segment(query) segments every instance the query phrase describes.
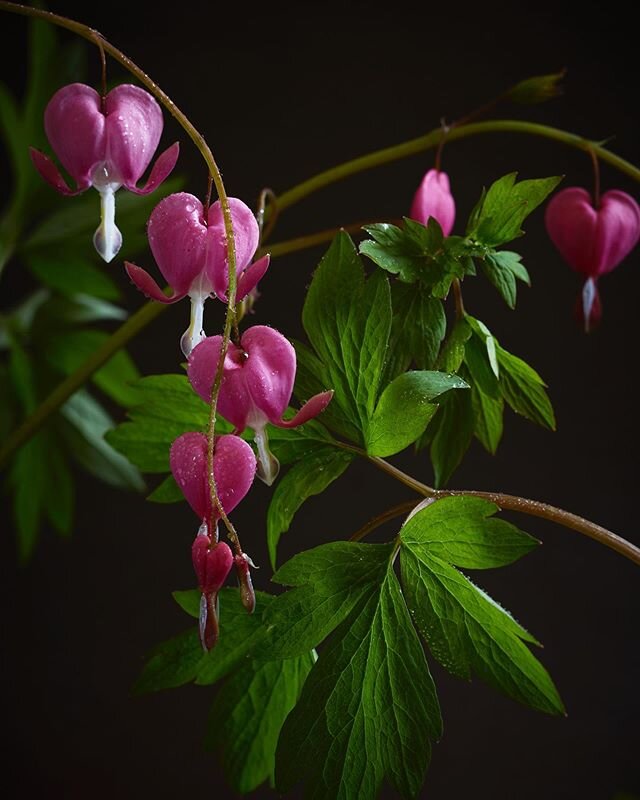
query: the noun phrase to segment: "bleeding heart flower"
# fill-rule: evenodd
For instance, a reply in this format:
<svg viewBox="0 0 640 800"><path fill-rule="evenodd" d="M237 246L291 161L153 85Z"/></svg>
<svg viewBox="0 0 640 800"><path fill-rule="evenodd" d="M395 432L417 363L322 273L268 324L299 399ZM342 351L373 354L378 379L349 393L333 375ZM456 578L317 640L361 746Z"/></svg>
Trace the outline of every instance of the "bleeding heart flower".
<svg viewBox="0 0 640 800"><path fill-rule="evenodd" d="M290 428L303 424L323 411L333 397L333 390L314 395L289 421L282 419L292 394L296 370L295 350L286 338L276 330L267 326L253 326L243 334L239 346L231 343L226 354L218 403L219 412L235 426L238 433L249 427L253 428L258 451L258 476L269 485L275 480L279 467L277 460L269 450L265 426L269 423L279 427ZM194 348L189 359L188 375L193 388L205 401L209 403L221 348L222 336L208 337Z"/></svg>
<svg viewBox="0 0 640 800"><path fill-rule="evenodd" d="M441 225L444 236L449 236L454 224L456 211L454 198L451 193L448 175L441 171L432 168L425 175L413 199L410 214L410 218L426 225L431 216Z"/></svg>
<svg viewBox="0 0 640 800"><path fill-rule="evenodd" d="M192 560L201 593L199 624L200 639L204 650L208 651L216 644L219 633L219 618L218 595L234 563L234 556L229 546L224 542L214 542L207 533L206 526L203 525L192 544Z"/></svg>
<svg viewBox="0 0 640 800"><path fill-rule="evenodd" d="M602 195L598 208L594 208L590 194L584 188L571 187L558 192L550 201L546 209L545 220L547 231L551 239L571 268L586 278L578 304L578 315L587 331L600 321L601 305L597 287L598 279L615 268L631 251L640 237L640 206L630 195L618 190L611 190Z"/></svg>
<svg viewBox="0 0 640 800"><path fill-rule="evenodd" d="M180 436L173 442L170 452L170 463L172 474L187 500L199 518L207 523L210 519L214 522L220 517L217 508L212 509L207 467L207 457L208 441L203 433L189 432ZM256 470L256 460L251 447L248 443L236 436L223 435L216 438L214 456L214 474L218 496L225 513L230 513L246 495L253 481Z"/></svg>
<svg viewBox="0 0 640 800"><path fill-rule="evenodd" d="M125 265L131 281L149 298L164 303L174 303L189 294L191 301L191 323L181 340L182 352L188 357L191 351L205 336L202 330L204 301L213 294L223 301L227 302L228 280L228 264L225 228L220 202L216 201L209 209L206 218L202 204L195 196L187 193L177 193L164 198L153 211L148 222L148 236L151 249L161 272L173 289L173 294L167 297L148 272L127 261ZM229 198L235 243L237 284L237 301L242 300L256 285L264 275L269 265L268 254L251 265L251 260L259 244L259 226L251 210L239 199Z"/></svg>
<svg viewBox="0 0 640 800"><path fill-rule="evenodd" d="M179 144L175 143L158 158L144 187L139 188L136 184L148 166L156 150L163 128L162 112L156 101L148 92L134 85L124 84L113 89L103 99L92 87L76 82L60 89L48 103L44 116L45 130L52 148L64 167L76 182L76 190L71 189L51 159L34 148L30 149L32 161L43 178L63 195L75 195L93 186L101 195L101 223L94 236L94 247L107 263L114 258L122 245L122 236L115 224L115 192L122 186L136 194L146 194L154 190L171 172L178 158Z"/></svg>

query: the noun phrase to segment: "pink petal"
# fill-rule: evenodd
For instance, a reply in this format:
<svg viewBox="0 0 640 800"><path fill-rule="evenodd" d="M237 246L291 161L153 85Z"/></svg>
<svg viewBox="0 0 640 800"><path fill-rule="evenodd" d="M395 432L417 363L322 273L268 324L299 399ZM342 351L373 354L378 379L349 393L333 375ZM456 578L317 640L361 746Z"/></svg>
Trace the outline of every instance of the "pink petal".
<svg viewBox="0 0 640 800"><path fill-rule="evenodd" d="M454 198L451 193L448 174L431 168L425 175L413 199L410 214L410 218L426 225L430 217L434 217L440 225L445 236L449 236L454 224L456 211Z"/></svg>
<svg viewBox="0 0 640 800"><path fill-rule="evenodd" d="M263 278L270 264L270 255L268 254L257 261L249 265L242 273L238 281L237 290L237 302L243 300L257 285L259 281ZM225 301L227 300L226 296L219 298Z"/></svg>
<svg viewBox="0 0 640 800"><path fill-rule="evenodd" d="M594 248L597 224L597 212L592 206L590 194L582 187L569 187L555 194L547 205L545 216L545 224L549 236L569 266L585 276L594 276L598 274L598 265L594 258Z"/></svg>
<svg viewBox="0 0 640 800"><path fill-rule="evenodd" d="M179 142L176 142L161 154L156 161L152 169L149 177L144 187L140 188L133 183L125 184L126 188L134 193L141 195L145 195L150 193L156 189L168 176L174 168L179 155Z"/></svg>
<svg viewBox="0 0 640 800"><path fill-rule="evenodd" d="M148 166L157 148L163 128L162 111L153 96L140 87L129 84L122 84L111 90L105 98L107 158L108 162L120 178L119 182L128 186L135 185Z"/></svg>
<svg viewBox="0 0 640 800"><path fill-rule="evenodd" d="M209 536L198 533L192 545L192 558L194 570L198 579L200 591L206 594L217 593L223 585L234 563L234 557L229 545L225 542L213 543Z"/></svg>
<svg viewBox="0 0 640 800"><path fill-rule="evenodd" d="M246 389L241 366L244 360L243 348L230 343L225 360L222 385L218 399L218 409L221 415L230 422L241 432L247 426L247 419L253 407L253 403ZM187 370L188 376L193 388L205 402L209 404L221 348L222 338L220 335L206 338L193 349L190 355Z"/></svg>
<svg viewBox="0 0 640 800"><path fill-rule="evenodd" d="M190 432L182 435L171 445L170 458L171 470L186 499L200 519L208 519L211 511L211 502L207 472L207 437L200 433ZM251 448L244 440L232 435L224 435L216 438L214 457L214 472L219 498L226 513L230 513L245 496L252 484L256 469L256 460ZM218 514L214 512L212 517L217 518Z"/></svg>
<svg viewBox="0 0 640 800"><path fill-rule="evenodd" d="M106 131L105 118L101 111L101 98L92 87L77 83L66 86L57 91L49 102L45 110L44 121L45 130L50 143L59 160L67 171L75 180L79 186L84 188L91 184L93 169L106 158Z"/></svg>
<svg viewBox="0 0 640 800"><path fill-rule="evenodd" d="M222 211L220 202L216 201L210 208L208 217L209 225L208 231L209 241L206 269L207 278L211 283L216 294L220 298L226 297L228 286L228 268L226 236ZM233 226L236 258L236 272L239 280L241 274L250 263L259 243L259 226L251 209L239 199L230 197L229 202Z"/></svg>
<svg viewBox="0 0 640 800"><path fill-rule="evenodd" d="M598 266L597 275L603 275L614 269L628 254L636 245L640 236L640 208L634 198L624 192L617 190L611 190L602 195L600 206L597 213L597 223L594 246L594 261Z"/></svg>
<svg viewBox="0 0 640 800"><path fill-rule="evenodd" d="M303 424L321 413L327 406L331 400L334 394L333 389L325 392L315 395L307 401L295 415L292 419L287 421L281 420L275 423L278 426L284 428L292 428Z"/></svg>
<svg viewBox="0 0 640 800"><path fill-rule="evenodd" d="M163 291L151 276L143 269L129 262L125 262L125 268L132 283L148 298L164 304L168 304L176 302L187 295L184 293L177 293L175 292L171 295L165 295Z"/></svg>
<svg viewBox="0 0 640 800"><path fill-rule="evenodd" d="M160 270L167 281L179 293L183 295L189 293L193 282L203 273L207 248L207 229L203 219L203 207L199 200L191 194L182 192L173 194L165 198L156 206L151 215L147 227L150 246ZM208 294L206 285L202 292Z"/></svg>
<svg viewBox="0 0 640 800"><path fill-rule="evenodd" d="M31 159L35 167L43 178L48 183L55 189L62 194L69 196L75 195L85 190L90 186L89 182L84 186L78 185L77 191L73 191L68 185L58 169L52 161L44 154L34 148L30 147L29 151Z"/></svg>

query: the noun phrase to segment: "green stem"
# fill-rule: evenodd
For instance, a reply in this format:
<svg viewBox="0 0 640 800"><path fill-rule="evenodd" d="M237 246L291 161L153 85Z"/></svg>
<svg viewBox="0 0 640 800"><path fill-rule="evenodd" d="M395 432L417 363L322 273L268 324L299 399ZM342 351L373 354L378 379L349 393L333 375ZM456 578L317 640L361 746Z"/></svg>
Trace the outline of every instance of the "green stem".
<svg viewBox="0 0 640 800"><path fill-rule="evenodd" d="M448 496L467 496L478 497L494 503L500 508L542 518L578 532L595 540L624 556L640 566L640 548L601 526L572 513L545 503L517 496L502 493L472 490L438 490L420 482L400 470L382 458L368 456L364 450L347 444L344 448L365 457L384 472L425 497L436 499Z"/></svg>
<svg viewBox="0 0 640 800"><path fill-rule="evenodd" d="M425 135L351 160L316 175L278 196L278 207L280 211L298 202L318 190L363 171L423 152L438 146L442 136L442 129L438 127ZM629 162L603 147L598 143L572 133L548 126L530 122L513 120L490 120L462 125L451 129L447 135L447 143L477 135L492 133L516 133L535 136L552 140L583 151L596 153L597 157L640 183L640 169Z"/></svg>

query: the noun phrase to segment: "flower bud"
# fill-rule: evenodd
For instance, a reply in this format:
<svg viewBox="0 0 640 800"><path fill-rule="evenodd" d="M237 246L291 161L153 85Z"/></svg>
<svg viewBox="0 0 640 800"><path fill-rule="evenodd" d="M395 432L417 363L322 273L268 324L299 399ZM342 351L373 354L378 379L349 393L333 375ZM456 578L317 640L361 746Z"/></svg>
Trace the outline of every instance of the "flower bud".
<svg viewBox="0 0 640 800"><path fill-rule="evenodd" d="M253 588L250 570L250 566L254 566L249 557L244 553L241 555L235 555L234 560L239 581L241 602L249 614L254 613L256 602L255 592Z"/></svg>
<svg viewBox="0 0 640 800"><path fill-rule="evenodd" d="M426 225L431 216L441 225L444 236L449 236L453 227L455 219L455 202L450 190L448 174L431 168L425 175L414 197L410 213L410 218Z"/></svg>
<svg viewBox="0 0 640 800"><path fill-rule="evenodd" d="M507 93L507 99L515 103L522 104L536 104L547 101L561 95L563 91L560 84L566 74L566 69L559 72L545 75L531 77L520 82L511 88Z"/></svg>

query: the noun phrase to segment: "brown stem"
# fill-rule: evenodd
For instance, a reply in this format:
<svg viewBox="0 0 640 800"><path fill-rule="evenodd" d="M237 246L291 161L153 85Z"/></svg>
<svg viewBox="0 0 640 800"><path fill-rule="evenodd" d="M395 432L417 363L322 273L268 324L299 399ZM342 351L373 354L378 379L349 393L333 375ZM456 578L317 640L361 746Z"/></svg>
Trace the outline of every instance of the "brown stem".
<svg viewBox="0 0 640 800"><path fill-rule="evenodd" d="M382 525L386 522L397 517L407 514L416 507L416 501L412 500L397 505L390 508L371 519L350 537L349 541L357 542L364 538L374 530Z"/></svg>
<svg viewBox="0 0 640 800"><path fill-rule="evenodd" d="M456 320L464 319L465 313L460 279L453 279L453 292L455 304Z"/></svg>
<svg viewBox="0 0 640 800"><path fill-rule="evenodd" d="M594 150L591 147L588 151L592 162L594 178L594 191L593 196L594 202L594 206L597 210L600 206L600 171L598 158Z"/></svg>

